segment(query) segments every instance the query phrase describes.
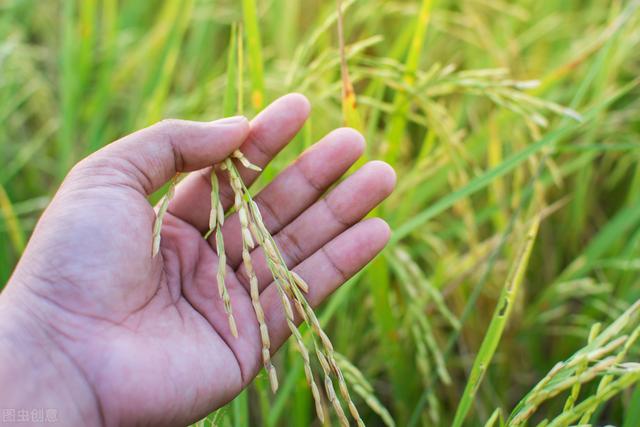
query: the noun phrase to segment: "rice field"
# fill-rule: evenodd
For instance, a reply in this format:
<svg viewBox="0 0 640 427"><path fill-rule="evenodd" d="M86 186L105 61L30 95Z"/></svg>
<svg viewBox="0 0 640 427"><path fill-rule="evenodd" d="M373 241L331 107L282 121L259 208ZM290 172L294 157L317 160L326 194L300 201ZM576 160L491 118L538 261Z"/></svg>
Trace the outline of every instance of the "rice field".
<svg viewBox="0 0 640 427"><path fill-rule="evenodd" d="M168 117L205 121L241 112L251 117L276 98L288 92L303 92L313 104L311 118L292 143L265 170L250 194L254 194L300 153L332 129L344 125L358 129L368 140L363 161L382 158L393 166L398 176L396 192L374 213L389 222L394 235L384 252L340 289L317 312L317 320L294 330L295 337L264 365L277 367L279 387L273 394L271 374L263 371L242 395L197 424L201 426L296 426L345 425L322 389L311 392L307 371L322 372L329 362L341 370L362 423L371 426L640 426L640 107L640 1L424 0L255 0L229 1L5 0L0 5L0 287L6 283L40 215L68 170L78 160L121 136ZM320 327L333 342L330 361L300 358L300 348L313 348ZM259 227L249 203L235 207L249 217L246 227ZM172 183L151 199L152 204L166 199ZM320 393L326 407L317 411L315 395ZM218 215L212 212L211 233L215 233Z"/></svg>

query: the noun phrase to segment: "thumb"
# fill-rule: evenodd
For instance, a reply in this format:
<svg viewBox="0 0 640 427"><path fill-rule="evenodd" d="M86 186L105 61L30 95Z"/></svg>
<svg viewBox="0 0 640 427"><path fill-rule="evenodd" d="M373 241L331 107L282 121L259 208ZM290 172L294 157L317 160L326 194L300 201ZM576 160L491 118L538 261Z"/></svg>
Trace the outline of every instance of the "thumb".
<svg viewBox="0 0 640 427"><path fill-rule="evenodd" d="M250 129L248 120L243 115L210 122L198 122L172 119L165 120L127 136L108 145L80 162L74 169L85 177L90 176L92 183L103 184L128 185L146 196L158 189L178 172L186 172L200 169L222 161L241 145L247 137Z"/></svg>

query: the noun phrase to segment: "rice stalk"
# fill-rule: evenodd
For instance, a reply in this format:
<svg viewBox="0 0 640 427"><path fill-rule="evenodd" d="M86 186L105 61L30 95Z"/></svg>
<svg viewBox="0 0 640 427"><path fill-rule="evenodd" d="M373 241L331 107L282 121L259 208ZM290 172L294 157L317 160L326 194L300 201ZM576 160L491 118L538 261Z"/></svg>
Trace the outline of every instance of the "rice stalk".
<svg viewBox="0 0 640 427"><path fill-rule="evenodd" d="M307 383L311 390L314 401L316 413L320 422L324 424L325 417L322 402L322 398L314 378L312 370L308 351L305 345L302 337L295 323L295 319L289 298L287 296L281 286L276 286L280 295L285 313L287 324L294 338L295 345L303 360L304 372Z"/></svg>
<svg viewBox="0 0 640 427"><path fill-rule="evenodd" d="M310 358L301 336L295 324L295 318L289 300L293 301L298 313L309 325L314 333L313 341L316 355L324 376L325 391L342 425L349 426L340 398L336 393L332 378L336 378L339 392L353 418L360 426L364 425L356 407L351 398L346 381L334 357L333 345L322 329L318 319L302 293L308 291L308 284L297 274L289 270L272 237L264 225L259 209L252 199L236 167L231 159L235 158L242 164L253 170L261 170L250 162L238 150L218 167L229 175L229 182L234 195L233 206L239 218L243 246L242 257L249 281L252 304L258 321L262 345L261 352L264 366L274 393L278 387L277 373L270 359L270 339L259 297L258 281L251 260L251 250L258 244L262 246L277 288L281 295L288 326L294 337L298 351L303 359L306 378L311 389L319 420L325 420L320 393L314 379ZM221 228L224 220L219 194L219 187L215 166L212 171L211 210L209 220L210 229L207 235L215 233L215 238L219 261L217 280L220 297L223 301L233 335L237 337L237 329L232 312L232 305L225 283L226 259Z"/></svg>
<svg viewBox="0 0 640 427"><path fill-rule="evenodd" d="M225 311L227 315L230 330L233 336L237 338L238 334L237 327L233 313L229 292L225 284L226 269L227 267L223 236L221 227L218 227L215 231L215 236L216 250L218 257L218 268L216 280L217 282L219 295L223 302Z"/></svg>
<svg viewBox="0 0 640 427"><path fill-rule="evenodd" d="M329 401L333 408L338 418L339 422L342 427L349 427L349 422L343 409L340 401L335 392L335 390L331 376L331 370L328 364L327 359L322 350L314 343L316 350L316 355L324 375L324 382L325 392Z"/></svg>
<svg viewBox="0 0 640 427"><path fill-rule="evenodd" d="M218 254L218 263L216 279L218 288L219 295L223 302L225 311L227 315L230 330L235 338L238 336L237 327L232 311L230 296L225 284L226 269L227 267L222 228L225 218L225 214L219 194L219 181L217 176L216 167L211 167L210 178L211 189L210 198L209 229L203 238L207 239L214 234L217 256Z"/></svg>
<svg viewBox="0 0 640 427"><path fill-rule="evenodd" d="M353 418L359 426L364 425L356 407L351 398L344 376L335 359L333 345L321 326L319 321L310 305L303 294L303 289L307 289L309 285L301 285L297 282L304 282L299 276L294 276L287 266L272 237L263 223L259 209L245 188L245 195L249 201L253 223L250 228L257 241L262 247L270 270L274 279L274 283L281 293L291 300L298 314L307 325L311 328L315 353L324 375L325 389L330 402L343 425L346 419L340 400L336 394L333 385L332 376L337 379L340 395L345 402ZM296 325L292 321L289 325L290 329ZM320 406L320 402L316 401L316 407Z"/></svg>
<svg viewBox="0 0 640 427"><path fill-rule="evenodd" d="M219 181L214 167L212 166L210 176L211 191L210 196L210 202L209 229L203 238L207 239L216 229L224 224L225 216L224 209L220 200L219 193Z"/></svg>
<svg viewBox="0 0 640 427"><path fill-rule="evenodd" d="M250 293L252 304L259 326L262 347L261 351L264 368L268 375L272 391L275 393L278 388L278 382L276 370L271 361L270 352L270 341L269 334L260 300L260 296L258 280L252 264L250 251L256 246L252 236L249 226L250 209L247 202L243 196L244 188L241 177L230 159L227 159L224 164L225 168L228 172L230 180L230 184L234 194L234 207L238 215L241 227L241 232L243 248L242 253L243 264L247 273L250 285ZM261 170L260 168L250 163L239 150L235 150L234 157L240 160L242 164L253 170Z"/></svg>
<svg viewBox="0 0 640 427"><path fill-rule="evenodd" d="M153 227L152 238L152 257L155 257L159 253L161 240L161 230L164 217L168 209L169 203L175 193L175 189L180 174L176 174L171 180L167 191L160 201L158 210Z"/></svg>
<svg viewBox="0 0 640 427"><path fill-rule="evenodd" d="M407 284L414 282L418 284L425 292L425 296L431 299L439 312L448 322L456 330L460 329L460 322L447 306L441 291L434 286L424 275L420 268L405 249L399 244L394 253L400 262L398 264L405 267L409 276ZM428 303L429 299L424 300L420 302Z"/></svg>
<svg viewBox="0 0 640 427"><path fill-rule="evenodd" d="M318 344L314 338L314 345L318 359L325 374L325 384L330 386L330 377L326 377L332 372L337 378L338 382L338 386L341 396L345 401L350 413L359 426L364 426L357 409L350 396L349 390L341 370L335 358L333 345L321 326L313 310L297 286L293 282L290 287L293 297L301 303L296 305L300 314L315 333L321 344ZM337 397L333 403L340 419L341 409L340 402ZM323 362L327 363L326 367Z"/></svg>
<svg viewBox="0 0 640 427"><path fill-rule="evenodd" d="M278 255L275 251L275 246L272 241L267 239L265 233L265 229L258 206L251 199L250 206L253 221L251 223L250 228L257 241L262 247L265 253L268 266L274 277L274 282L281 297L282 302L287 324L295 340L295 347L302 357L305 375L306 380L311 390L318 418L323 424L325 418L322 400L320 393L315 381L310 360L309 353L297 327L295 323L295 317L291 305L289 293L285 289L281 282L286 274L280 266L278 263ZM294 299L291 299L296 305L297 310L305 319L304 310L299 309L299 302Z"/></svg>
<svg viewBox="0 0 640 427"><path fill-rule="evenodd" d="M412 310L414 313L414 317L417 321L417 324L421 330L421 334L426 344L426 349L433 355L433 359L435 363L436 371L443 384L450 385L452 381L447 369L443 354L435 339L432 329L426 315L422 312L416 312L416 307L412 305Z"/></svg>

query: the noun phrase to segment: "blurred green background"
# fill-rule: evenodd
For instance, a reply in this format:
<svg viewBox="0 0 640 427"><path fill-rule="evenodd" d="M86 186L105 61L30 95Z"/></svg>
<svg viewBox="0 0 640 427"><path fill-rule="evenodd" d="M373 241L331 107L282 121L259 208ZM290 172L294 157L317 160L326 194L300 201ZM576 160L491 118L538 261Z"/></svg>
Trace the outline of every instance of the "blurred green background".
<svg viewBox="0 0 640 427"><path fill-rule="evenodd" d="M361 410L368 425L429 425L452 425L466 416L466 425L521 425L517 415L531 408L530 391L541 400L530 413L529 425L607 424L640 426L639 370L631 362L638 359L636 310L623 314L640 296L640 144L640 89L640 14L637 1L370 0L344 1L344 53L358 103L343 99L336 3L329 0L253 0L233 1L1 0L0 15L0 287L7 281L36 221L69 168L82 157L121 136L167 117L210 120L222 115L231 25L243 23L245 113L250 117L275 98L292 90L304 93L314 105L310 121L280 157L270 165L258 187L327 131L343 124L358 127L368 140L366 157L388 160L398 172L398 190L377 212L395 229L391 244L378 259L337 293L319 313L338 351L362 373L350 370ZM262 374L247 392L203 423L225 425L319 425L296 352L285 346L276 359L282 378L282 389L273 397ZM625 345L563 367L562 375L533 388L557 362L601 348L618 336ZM504 331L490 322L504 290L515 284L520 288L510 296ZM530 258L521 255L536 217L542 220ZM601 321L603 330L618 318L625 325L599 341L594 324ZM619 358L591 376L581 375L610 354ZM478 351L482 343L498 339L496 352ZM607 395L609 382L623 378L620 386ZM510 270L523 272L522 281L509 275Z"/></svg>

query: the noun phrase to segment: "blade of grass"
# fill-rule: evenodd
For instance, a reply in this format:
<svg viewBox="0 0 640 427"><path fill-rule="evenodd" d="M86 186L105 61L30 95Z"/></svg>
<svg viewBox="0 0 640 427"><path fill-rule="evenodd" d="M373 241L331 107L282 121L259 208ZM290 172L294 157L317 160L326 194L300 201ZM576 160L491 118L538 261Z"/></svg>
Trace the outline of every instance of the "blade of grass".
<svg viewBox="0 0 640 427"><path fill-rule="evenodd" d="M249 71L252 89L251 97L253 108L258 111L263 107L265 98L264 70L262 46L257 9L255 0L242 0L243 15L247 38L249 62Z"/></svg>
<svg viewBox="0 0 640 427"><path fill-rule="evenodd" d="M387 126L385 138L388 150L384 159L391 164L395 164L399 154L407 123L407 114L409 110L409 99L405 92L397 91L394 98L393 107L393 113ZM405 71L403 79L406 84L411 85L414 81L416 72L418 68L423 47L432 12L433 0L422 0L420 10L415 25L414 33L408 53L405 65Z"/></svg>
<svg viewBox="0 0 640 427"><path fill-rule="evenodd" d="M171 83L173 79L185 35L186 34L194 5L194 0L188 0L181 3L177 9L174 17L174 21L166 44L157 61L156 66L152 75L156 77L150 79L142 99L146 100L142 115L138 117L139 127L158 121L162 118L162 113L164 109Z"/></svg>
<svg viewBox="0 0 640 427"><path fill-rule="evenodd" d="M239 47L238 43L239 39L239 31L237 23L233 23L230 30L230 38L228 52L226 78L225 91L223 99L223 116L227 117L235 114L238 108L238 103L239 97L238 92L239 80L238 65Z"/></svg>
<svg viewBox="0 0 640 427"><path fill-rule="evenodd" d="M233 425L236 427L250 427L249 418L249 404L248 395L249 393L247 389L245 389L237 396L235 398L232 402Z"/></svg>
<svg viewBox="0 0 640 427"><path fill-rule="evenodd" d="M61 105L60 118L61 126L57 142L57 177L61 180L66 174L73 162L73 148L76 138L76 128L78 120L77 85L75 64L76 64L75 40L76 32L76 0L64 1L62 11L63 16L62 23L62 52L60 58L60 66L61 70L60 77Z"/></svg>
<svg viewBox="0 0 640 427"><path fill-rule="evenodd" d="M101 21L100 26L102 31L100 40L102 44L101 49L100 66L97 75L97 81L93 89L95 93L90 99L88 110L92 117L87 134L87 152L91 153L101 147L105 142L105 133L112 101L110 97L113 86L113 81L112 81L117 54L117 22L119 5L117 0L103 0L100 12Z"/></svg>
<svg viewBox="0 0 640 427"><path fill-rule="evenodd" d="M343 122L345 126L351 127L360 131L364 131L364 128L361 117L357 108L356 94L352 83L349 74L345 50L344 21L342 4L342 0L336 0L338 18L337 22L339 46L340 58L340 63L342 86L342 102Z"/></svg>
<svg viewBox="0 0 640 427"><path fill-rule="evenodd" d="M477 354L470 374L453 421L453 427L461 427L470 409L476 394L486 372L490 365L506 326L526 271L539 226L539 217L535 217L530 226L521 244L519 252L511 269L504 287L500 296L490 324Z"/></svg>
<svg viewBox="0 0 640 427"><path fill-rule="evenodd" d="M14 210L10 199L4 187L0 184L0 211L3 215L4 221L7 225L8 234L15 251L17 254L21 254L25 247L25 240L26 242L25 234L20 224L20 222Z"/></svg>
<svg viewBox="0 0 640 427"><path fill-rule="evenodd" d="M634 390L630 398L627 406L628 410L624 417L624 422L622 427L636 427L639 419L640 421L640 385L637 385Z"/></svg>

